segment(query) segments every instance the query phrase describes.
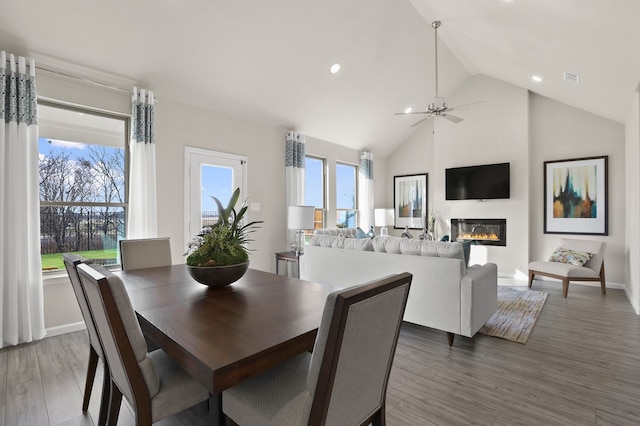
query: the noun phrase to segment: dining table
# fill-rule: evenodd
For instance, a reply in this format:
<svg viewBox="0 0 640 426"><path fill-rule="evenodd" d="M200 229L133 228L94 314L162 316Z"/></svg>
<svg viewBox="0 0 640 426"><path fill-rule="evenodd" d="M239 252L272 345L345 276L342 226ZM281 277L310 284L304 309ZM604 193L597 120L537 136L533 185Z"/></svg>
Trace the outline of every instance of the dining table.
<svg viewBox="0 0 640 426"><path fill-rule="evenodd" d="M225 424L222 409L222 392L289 359L313 349L325 302L331 288L321 284L249 268L243 277L230 285L216 288L201 284L192 278L186 265L176 265L114 272L122 280L145 335L210 392L210 414L213 424Z"/></svg>

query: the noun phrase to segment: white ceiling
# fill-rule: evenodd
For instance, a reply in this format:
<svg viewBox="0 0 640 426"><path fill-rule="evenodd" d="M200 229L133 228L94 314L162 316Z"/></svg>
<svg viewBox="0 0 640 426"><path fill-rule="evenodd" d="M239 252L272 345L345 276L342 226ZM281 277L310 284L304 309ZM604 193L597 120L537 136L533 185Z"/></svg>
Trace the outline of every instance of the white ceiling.
<svg viewBox="0 0 640 426"><path fill-rule="evenodd" d="M159 99L174 99L258 121L295 129L308 135L356 149L370 149L377 155L385 156L417 129L408 127L416 118L392 116L406 107L423 108L435 97L432 20L441 19L439 52L440 96L452 94L470 74L482 73L623 123L640 76L640 57L636 50L640 36L640 2L625 0L277 0L120 0L98 1L3 0L0 21L0 49L37 58L46 65L47 57L119 76L155 91ZM564 70L580 74L580 85L564 81L562 77ZM342 70L334 76L327 71L334 60L342 63ZM529 79L532 73L544 77L543 83L535 84ZM463 117L474 112L470 109L455 114Z"/></svg>

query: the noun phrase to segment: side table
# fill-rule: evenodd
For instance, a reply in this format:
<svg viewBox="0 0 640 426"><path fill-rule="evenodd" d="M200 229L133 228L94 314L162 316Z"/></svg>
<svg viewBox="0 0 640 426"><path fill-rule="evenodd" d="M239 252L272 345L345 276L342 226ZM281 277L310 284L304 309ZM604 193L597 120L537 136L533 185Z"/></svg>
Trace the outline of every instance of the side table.
<svg viewBox="0 0 640 426"><path fill-rule="evenodd" d="M299 259L302 253L297 253L294 251L288 251L286 252L281 252L275 253L276 263L276 274L279 274L279 265L280 261L284 261L287 263L292 262L296 264L296 268L297 274L296 278L300 278L300 270ZM287 276L288 274L288 268L287 270Z"/></svg>

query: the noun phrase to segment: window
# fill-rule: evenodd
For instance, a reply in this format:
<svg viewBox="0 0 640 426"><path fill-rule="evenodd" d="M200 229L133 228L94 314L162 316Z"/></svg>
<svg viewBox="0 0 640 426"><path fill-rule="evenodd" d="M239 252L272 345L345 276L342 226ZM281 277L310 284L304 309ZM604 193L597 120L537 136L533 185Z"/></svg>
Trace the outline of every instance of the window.
<svg viewBox="0 0 640 426"><path fill-rule="evenodd" d="M324 218L326 194L325 193L325 160L321 158L310 156L306 156L305 161L305 197L304 204L310 206L315 206L314 229L320 229L324 228Z"/></svg>
<svg viewBox="0 0 640 426"><path fill-rule="evenodd" d="M118 240L125 238L126 200L126 146L128 119L44 102L38 104L40 125L39 152L40 207L40 224L41 254L43 271L65 270L61 253L75 252L97 263L107 265L119 263Z"/></svg>
<svg viewBox="0 0 640 426"><path fill-rule="evenodd" d="M339 228L352 228L357 226L357 166L341 163L336 163L336 226Z"/></svg>

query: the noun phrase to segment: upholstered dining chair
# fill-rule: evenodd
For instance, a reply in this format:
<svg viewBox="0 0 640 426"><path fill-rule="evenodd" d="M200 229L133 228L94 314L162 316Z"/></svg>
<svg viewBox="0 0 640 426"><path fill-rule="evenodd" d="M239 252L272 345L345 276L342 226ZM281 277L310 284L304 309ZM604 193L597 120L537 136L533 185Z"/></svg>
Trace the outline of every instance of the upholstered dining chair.
<svg viewBox="0 0 640 426"><path fill-rule="evenodd" d="M149 425L164 418L178 413L208 399L209 394L206 389L171 360L167 354L160 350L148 353L144 338L124 285L119 278L100 266L81 264L77 267L80 278L110 372L110 397L107 424L116 425L123 394L133 408L137 425Z"/></svg>
<svg viewBox="0 0 640 426"><path fill-rule="evenodd" d="M170 266L172 263L171 256L170 241L167 236L162 238L134 239L124 240L120 240L120 255L121 265L123 270L130 270L164 266Z"/></svg>
<svg viewBox="0 0 640 426"><path fill-rule="evenodd" d="M73 290L79 305L89 336L89 357L83 398L82 411L86 412L88 409L99 358L102 360L104 370L103 385L98 424L104 425L106 420L109 396L109 372L108 365L104 357L96 329L82 288L77 270L77 266L82 263L86 263L88 259L73 253L63 253L63 261L72 285Z"/></svg>
<svg viewBox="0 0 640 426"><path fill-rule="evenodd" d="M261 374L223 392L223 410L225 415L240 426L289 425L332 425L347 426L372 424L385 425L385 402L387 386L412 277L410 273L403 273L372 282L332 292L327 298L321 322L312 354L303 354L283 364L271 371Z"/></svg>

